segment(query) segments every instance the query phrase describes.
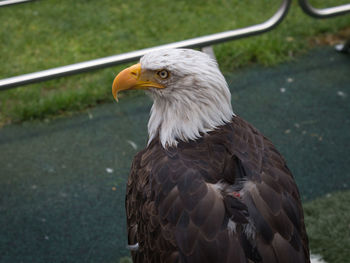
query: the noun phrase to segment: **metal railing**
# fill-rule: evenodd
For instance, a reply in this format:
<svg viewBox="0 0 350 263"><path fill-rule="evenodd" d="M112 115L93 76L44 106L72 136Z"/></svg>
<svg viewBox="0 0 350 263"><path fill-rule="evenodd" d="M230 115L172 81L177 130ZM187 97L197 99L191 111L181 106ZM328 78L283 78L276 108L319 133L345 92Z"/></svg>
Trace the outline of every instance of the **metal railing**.
<svg viewBox="0 0 350 263"><path fill-rule="evenodd" d="M310 4L308 0L299 0L299 3L304 12L313 17L318 18L327 18L336 16L344 14L350 12L350 4L347 4L339 6L321 9L315 8Z"/></svg>
<svg viewBox="0 0 350 263"><path fill-rule="evenodd" d="M350 13L350 4L341 5L339 6L321 9L315 8L311 5L310 4L308 0L299 0L299 3L303 11L309 15L316 18L327 18L336 16L348 13ZM335 46L335 49L340 52L346 53L350 53L350 38L343 44L339 44Z"/></svg>
<svg viewBox="0 0 350 263"><path fill-rule="evenodd" d="M23 3L33 1L35 0L2 0L4 1L0 1L0 7L11 5Z"/></svg>
<svg viewBox="0 0 350 263"><path fill-rule="evenodd" d="M14 88L19 86L43 81L84 72L96 69L104 68L136 60L148 52L159 49L170 48L200 48L232 40L255 35L263 33L272 29L280 23L286 15L289 9L292 0L283 0L282 4L274 15L269 19L263 23L243 28L195 38L154 47L107 57L70 65L65 66L42 71L23 75L0 80L0 90L4 90Z"/></svg>

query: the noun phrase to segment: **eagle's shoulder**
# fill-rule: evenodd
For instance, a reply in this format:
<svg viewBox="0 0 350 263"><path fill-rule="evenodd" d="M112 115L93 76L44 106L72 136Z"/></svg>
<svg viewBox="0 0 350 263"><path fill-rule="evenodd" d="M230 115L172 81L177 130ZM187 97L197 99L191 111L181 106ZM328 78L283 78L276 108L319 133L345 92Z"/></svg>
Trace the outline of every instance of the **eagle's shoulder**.
<svg viewBox="0 0 350 263"><path fill-rule="evenodd" d="M256 235L257 248L263 258L269 258L271 262L275 262L277 258L282 262L308 262L308 244L299 192L293 176L287 165L285 160L270 140L266 137L254 127L244 120L238 117L233 120L232 125L234 132L233 154L239 159L246 180L241 192L243 201L247 205L249 214L255 229Z"/></svg>

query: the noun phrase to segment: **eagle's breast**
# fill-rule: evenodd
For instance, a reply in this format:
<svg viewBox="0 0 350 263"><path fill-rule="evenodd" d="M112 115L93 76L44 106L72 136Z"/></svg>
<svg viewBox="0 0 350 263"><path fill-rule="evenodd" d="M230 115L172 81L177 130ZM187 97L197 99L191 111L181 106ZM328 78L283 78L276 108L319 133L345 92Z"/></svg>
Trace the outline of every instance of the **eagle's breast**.
<svg viewBox="0 0 350 263"><path fill-rule="evenodd" d="M197 140L188 142L180 142L177 147L163 148L156 136L146 149L135 157L128 183L126 204L128 221L129 244L139 243L139 250L132 253L135 262L176 262L181 259L185 262L246 262L247 258L258 263L264 258L264 262L308 262L304 260L307 249L306 237L298 191L284 160L271 143L254 128L239 117L234 117L231 123L224 125ZM277 245L289 252L289 256L280 254L276 249ZM290 254L294 257L297 261L291 261Z"/></svg>

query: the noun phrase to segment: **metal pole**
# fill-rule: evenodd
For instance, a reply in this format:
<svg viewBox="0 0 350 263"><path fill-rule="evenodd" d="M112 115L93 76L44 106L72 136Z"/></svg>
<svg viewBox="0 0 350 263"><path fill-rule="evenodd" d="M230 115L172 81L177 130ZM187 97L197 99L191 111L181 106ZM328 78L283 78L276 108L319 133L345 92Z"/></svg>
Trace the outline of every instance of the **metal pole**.
<svg viewBox="0 0 350 263"><path fill-rule="evenodd" d="M319 9L312 7L308 1L309 0L299 0L299 3L303 11L307 14L313 17L318 18L327 18L336 16L348 13L350 12L350 4L347 4L339 6L328 8L323 9ZM340 52L346 53L350 53L350 39L349 39L343 44L339 44L335 46L335 49Z"/></svg>
<svg viewBox="0 0 350 263"><path fill-rule="evenodd" d="M284 0L276 13L269 19L263 23L248 27L214 34L191 39L140 50L102 58L65 66L42 71L23 75L0 80L0 90L5 90L28 84L80 73L96 69L104 68L128 62L137 60L145 54L151 51L168 48L199 48L232 40L259 34L270 30L277 26L282 21L289 9L291 0Z"/></svg>
<svg viewBox="0 0 350 263"><path fill-rule="evenodd" d="M322 9L315 8L311 6L308 0L299 0L299 3L304 12L313 17L318 18L326 18L341 15L350 12L350 4L347 4L339 6Z"/></svg>
<svg viewBox="0 0 350 263"><path fill-rule="evenodd" d="M0 1L0 7L11 5L23 3L32 1L34 0L3 0L5 1Z"/></svg>

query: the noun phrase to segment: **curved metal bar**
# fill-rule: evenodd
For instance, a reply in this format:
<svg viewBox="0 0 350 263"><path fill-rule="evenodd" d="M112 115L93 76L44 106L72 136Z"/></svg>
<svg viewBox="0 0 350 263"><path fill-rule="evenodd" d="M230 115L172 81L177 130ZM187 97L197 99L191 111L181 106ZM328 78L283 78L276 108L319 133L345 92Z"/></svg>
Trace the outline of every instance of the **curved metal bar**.
<svg viewBox="0 0 350 263"><path fill-rule="evenodd" d="M18 4L28 2L34 1L32 0L3 0L5 1L0 1L0 7L11 5Z"/></svg>
<svg viewBox="0 0 350 263"><path fill-rule="evenodd" d="M291 0L284 0L276 13L269 19L263 23L248 27L214 34L191 39L172 43L154 47L102 58L65 66L42 71L23 75L0 80L0 90L4 90L28 84L80 73L91 70L104 68L128 62L137 60L145 54L151 51L168 48L199 48L227 41L241 38L259 34L270 30L277 26L283 19L289 10Z"/></svg>
<svg viewBox="0 0 350 263"><path fill-rule="evenodd" d="M311 6L308 0L299 0L299 4L303 11L309 15L316 18L326 18L341 15L350 12L350 4L347 4L339 6L329 8L321 9L315 8Z"/></svg>

